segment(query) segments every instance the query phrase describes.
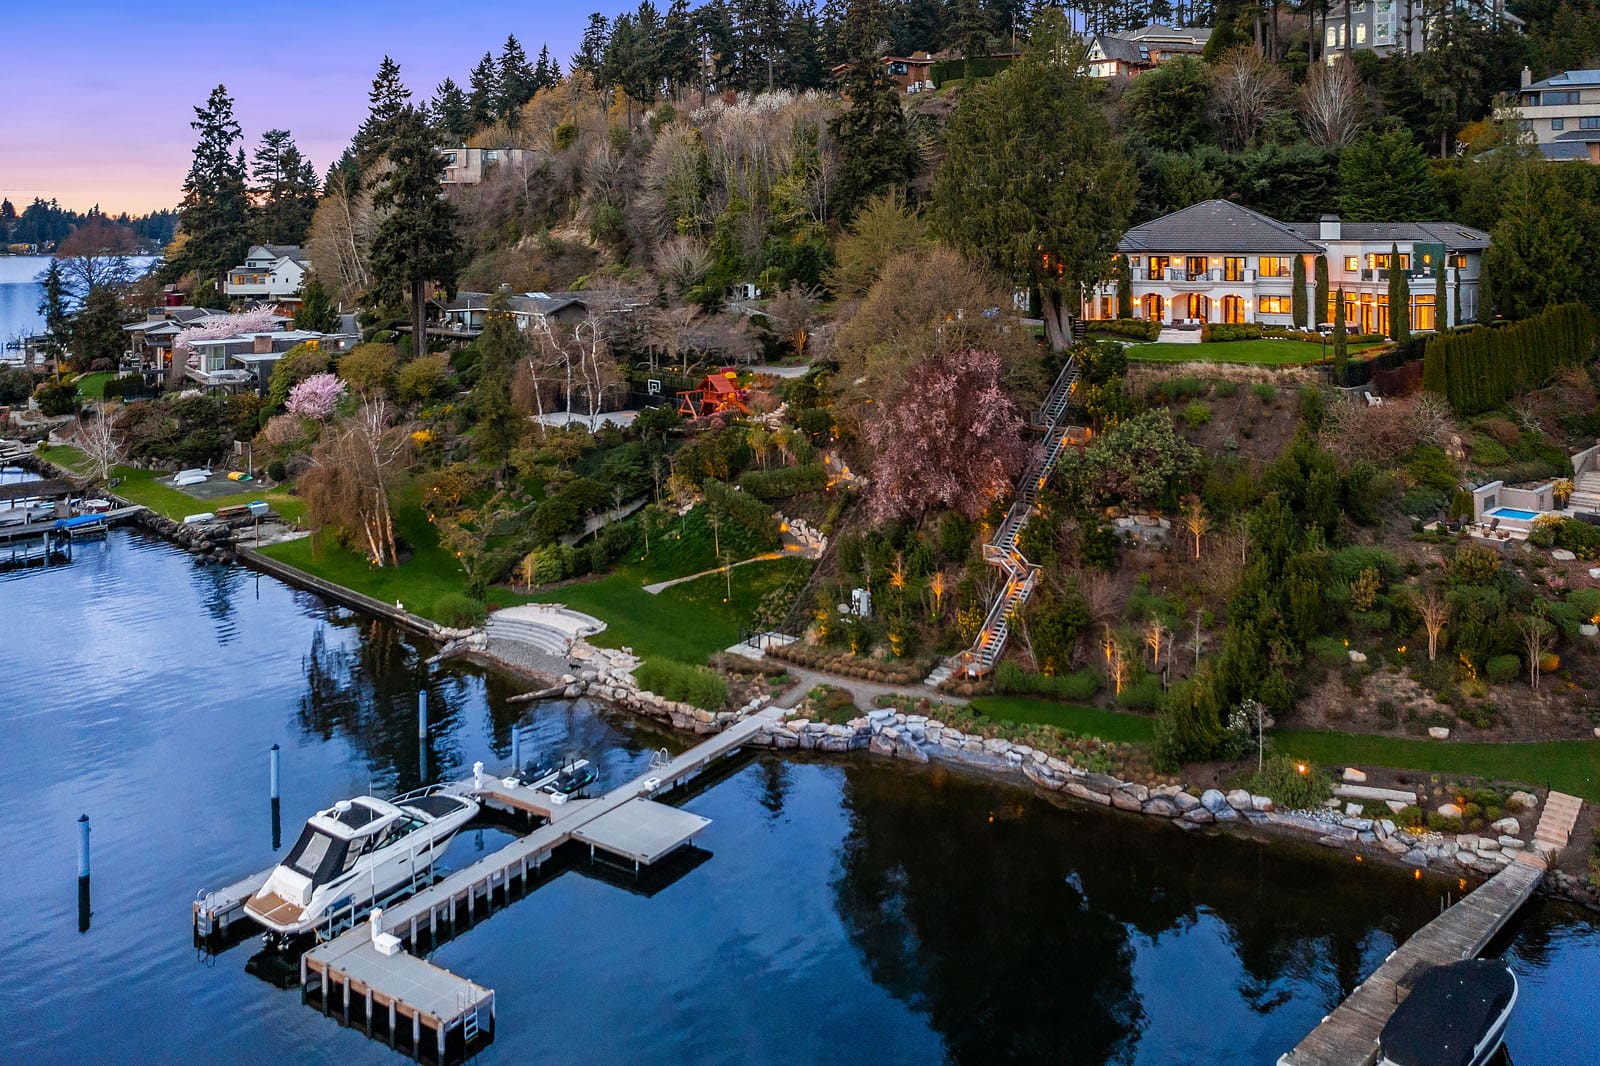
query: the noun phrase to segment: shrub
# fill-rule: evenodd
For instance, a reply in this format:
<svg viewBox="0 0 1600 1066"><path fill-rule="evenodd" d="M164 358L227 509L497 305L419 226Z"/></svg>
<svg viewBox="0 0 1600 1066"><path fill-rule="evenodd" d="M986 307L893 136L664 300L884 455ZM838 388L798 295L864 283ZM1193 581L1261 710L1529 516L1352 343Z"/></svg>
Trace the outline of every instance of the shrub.
<svg viewBox="0 0 1600 1066"><path fill-rule="evenodd" d="M670 700L687 703L705 710L713 711L721 707L729 697L728 684L722 676L707 668L663 659L646 659L634 672L635 679L640 687Z"/></svg>
<svg viewBox="0 0 1600 1066"><path fill-rule="evenodd" d="M995 692L1002 694L1042 695L1064 700L1087 700L1098 691L1101 681L1099 673L1092 670L1084 670L1068 674L1052 676L1025 672L1012 661L1001 662L994 675Z"/></svg>
<svg viewBox="0 0 1600 1066"><path fill-rule="evenodd" d="M1506 682L1516 677L1521 671L1521 662L1518 656L1513 654L1504 654L1491 657L1485 664L1485 673L1491 681L1500 682Z"/></svg>
<svg viewBox="0 0 1600 1066"><path fill-rule="evenodd" d="M287 480L288 474L286 464L281 460L274 460L267 464L266 471L268 476L272 481L281 483Z"/></svg>
<svg viewBox="0 0 1600 1066"><path fill-rule="evenodd" d="M1235 397L1239 390L1239 383L1231 379L1222 379L1215 383L1213 388L1214 394L1219 398L1226 399Z"/></svg>
<svg viewBox="0 0 1600 1066"><path fill-rule="evenodd" d="M781 499L820 490L826 486L826 470L824 464L817 462L795 466L768 470L748 471L739 477L739 486L742 491L763 500Z"/></svg>
<svg viewBox="0 0 1600 1066"><path fill-rule="evenodd" d="M1195 429L1209 422L1212 414L1210 405L1200 400L1194 400L1185 407L1183 413L1183 418L1191 429Z"/></svg>
<svg viewBox="0 0 1600 1066"><path fill-rule="evenodd" d="M1330 636L1320 636L1311 639L1308 643L1307 648L1317 660L1327 667L1340 667L1349 661L1348 649L1341 640Z"/></svg>
<svg viewBox="0 0 1600 1066"><path fill-rule="evenodd" d="M1134 319L1096 321L1089 324L1089 328L1092 332L1117 336L1122 336L1144 341L1154 341L1159 337L1162 326L1160 322Z"/></svg>
<svg viewBox="0 0 1600 1066"><path fill-rule="evenodd" d="M454 628L472 628L482 623L486 614L485 605L480 601L461 592L449 592L440 596L434 603L434 617L443 625Z"/></svg>
<svg viewBox="0 0 1600 1066"><path fill-rule="evenodd" d="M1251 386L1252 394L1265 403L1271 403L1276 400L1278 393L1276 387L1270 383L1258 382Z"/></svg>
<svg viewBox="0 0 1600 1066"><path fill-rule="evenodd" d="M1320 806L1332 793L1333 781L1326 772L1304 760L1300 760L1285 754L1278 754L1266 760L1261 771L1250 775L1244 786L1252 793L1272 797L1276 806L1286 809L1310 809Z"/></svg>
<svg viewBox="0 0 1600 1066"><path fill-rule="evenodd" d="M1412 804L1404 807L1394 815L1394 821L1398 827L1408 829L1422 828L1424 821L1422 811L1417 805Z"/></svg>
<svg viewBox="0 0 1600 1066"><path fill-rule="evenodd" d="M77 386L69 382L46 382L38 387L34 395L41 413L50 417L72 414L77 410Z"/></svg>
<svg viewBox="0 0 1600 1066"><path fill-rule="evenodd" d="M1499 554L1495 549L1487 546L1469 544L1461 547L1451 562L1449 572L1451 581L1455 584L1477 586L1490 584L1499 570L1501 561Z"/></svg>
<svg viewBox="0 0 1600 1066"><path fill-rule="evenodd" d="M1122 707L1145 710L1152 710L1160 704L1163 694L1159 676L1155 674L1149 674L1130 685L1125 686L1116 698L1117 704Z"/></svg>
<svg viewBox="0 0 1600 1066"><path fill-rule="evenodd" d="M1447 817L1435 812L1430 812L1426 818L1427 827L1431 830L1437 832L1459 834L1466 831L1466 826L1464 820L1458 817Z"/></svg>

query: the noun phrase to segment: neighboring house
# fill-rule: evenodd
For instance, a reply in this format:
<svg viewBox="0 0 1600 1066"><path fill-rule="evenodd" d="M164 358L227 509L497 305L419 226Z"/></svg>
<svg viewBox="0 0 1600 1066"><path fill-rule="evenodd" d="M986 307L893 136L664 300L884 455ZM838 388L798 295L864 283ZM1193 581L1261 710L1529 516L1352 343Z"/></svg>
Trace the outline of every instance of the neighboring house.
<svg viewBox="0 0 1600 1066"><path fill-rule="evenodd" d="M1393 54L1414 55L1426 51L1429 15L1422 0L1347 0L1331 4L1323 11L1322 34L1325 61L1331 62L1350 51L1371 51L1381 56ZM1525 22L1507 11L1505 0L1454 0L1455 8L1495 27L1508 26L1520 30ZM1349 19L1348 30L1346 24L1347 10Z"/></svg>
<svg viewBox="0 0 1600 1066"><path fill-rule="evenodd" d="M323 334L311 330L281 330L240 334L230 337L192 342L195 365L185 369L188 378L206 387L228 387L253 386L264 395L276 362L289 350L303 343L335 352L345 351L359 342L359 336L344 334Z"/></svg>
<svg viewBox="0 0 1600 1066"><path fill-rule="evenodd" d="M213 317L223 317L226 313L179 304L147 309L146 319L121 327L129 334L130 342L125 357L141 369L160 370L170 363L173 340L182 329Z"/></svg>
<svg viewBox="0 0 1600 1066"><path fill-rule="evenodd" d="M1528 67L1524 67L1514 113L1520 129L1530 136L1546 157L1555 160L1579 160L1600 164L1600 70L1590 69L1564 71L1535 82ZM1497 109L1496 118L1512 119L1513 108Z"/></svg>
<svg viewBox="0 0 1600 1066"><path fill-rule="evenodd" d="M913 51L909 56L886 55L880 58L887 68L889 76L903 94L913 94L932 91L945 81L958 80L966 75L963 52L956 49L946 49L931 54L924 50ZM986 76L1020 57L1019 52L999 52L973 58L977 76ZM833 67L830 72L835 79L841 78L850 69L847 62Z"/></svg>
<svg viewBox="0 0 1600 1066"><path fill-rule="evenodd" d="M1157 23L1153 23L1133 30L1115 34L1099 33L1091 39L1085 61L1085 69L1090 77L1106 79L1122 76L1135 76L1178 55L1198 55L1202 53L1212 31L1207 27L1176 28Z"/></svg>
<svg viewBox="0 0 1600 1066"><path fill-rule="evenodd" d="M1292 327L1293 267L1295 256L1304 257L1309 325L1332 322L1334 297L1341 288L1345 291L1345 318L1350 329L1364 334L1389 331L1388 288L1391 246L1398 248L1399 268L1409 275L1411 329L1421 331L1475 319L1481 258L1490 241L1487 233L1452 223L1342 223L1337 215L1324 215L1318 222L1287 224L1225 200L1208 200L1127 230L1117 248L1127 259L1132 281L1132 317L1172 324L1251 323ZM1117 317L1116 283L1112 280L1098 286L1084 308L1087 319ZM1326 254L1329 271L1329 308L1314 308L1315 257ZM1444 262L1448 307L1437 309L1434 267Z"/></svg>
<svg viewBox="0 0 1600 1066"><path fill-rule="evenodd" d="M547 322L569 324L582 318L588 312L583 293L573 292L543 293L538 292L509 296L507 310L515 319L520 331L541 327ZM465 341L474 339L483 333L493 294L478 292L460 292L454 299L442 304L435 303L436 316L427 328L430 335Z"/></svg>
<svg viewBox="0 0 1600 1066"><path fill-rule="evenodd" d="M506 147L500 148L475 148L462 146L438 149L444 165L440 183L446 185L474 185L480 183L494 167L505 164L521 165L531 159L532 153L526 150Z"/></svg>
<svg viewBox="0 0 1600 1066"><path fill-rule="evenodd" d="M254 245L250 250L243 264L228 270L223 283L223 294L234 299L251 299L279 304L297 304L305 276L311 265L299 245Z"/></svg>

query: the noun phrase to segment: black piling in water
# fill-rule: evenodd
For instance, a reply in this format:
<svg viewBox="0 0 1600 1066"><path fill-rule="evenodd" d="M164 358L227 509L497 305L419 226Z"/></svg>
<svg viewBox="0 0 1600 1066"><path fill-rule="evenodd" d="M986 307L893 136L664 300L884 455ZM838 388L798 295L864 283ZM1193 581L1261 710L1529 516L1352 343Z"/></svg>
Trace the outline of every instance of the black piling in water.
<svg viewBox="0 0 1600 1066"><path fill-rule="evenodd" d="M78 821L79 833L78 858L78 925L80 933L89 931L92 913L90 890L90 822L87 814L83 814Z"/></svg>
<svg viewBox="0 0 1600 1066"><path fill-rule="evenodd" d="M269 759L269 780L271 827L271 845L274 852L281 847L280 763L280 746L276 743L270 748Z"/></svg>

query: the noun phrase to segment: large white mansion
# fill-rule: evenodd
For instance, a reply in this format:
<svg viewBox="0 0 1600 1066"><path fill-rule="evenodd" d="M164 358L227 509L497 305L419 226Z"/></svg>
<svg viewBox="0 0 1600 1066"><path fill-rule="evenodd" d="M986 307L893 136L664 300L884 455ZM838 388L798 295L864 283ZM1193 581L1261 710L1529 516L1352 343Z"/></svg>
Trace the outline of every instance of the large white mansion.
<svg viewBox="0 0 1600 1066"><path fill-rule="evenodd" d="M1309 326L1333 321L1334 294L1344 289L1347 327L1361 333L1387 333L1389 321L1388 292L1391 248L1398 249L1399 267L1409 275L1411 329L1429 330L1475 319L1482 251L1490 244L1487 233L1448 222L1344 223L1334 214L1313 223L1285 223L1224 200L1208 200L1129 229L1117 247L1127 259L1132 281L1132 317L1169 323L1258 323L1292 327L1294 258L1304 258ZM1118 317L1116 282L1110 280L1098 286L1084 308L1087 319L1106 319ZM1327 257L1329 307L1314 307L1316 259ZM1444 262L1446 307L1436 307L1435 265Z"/></svg>

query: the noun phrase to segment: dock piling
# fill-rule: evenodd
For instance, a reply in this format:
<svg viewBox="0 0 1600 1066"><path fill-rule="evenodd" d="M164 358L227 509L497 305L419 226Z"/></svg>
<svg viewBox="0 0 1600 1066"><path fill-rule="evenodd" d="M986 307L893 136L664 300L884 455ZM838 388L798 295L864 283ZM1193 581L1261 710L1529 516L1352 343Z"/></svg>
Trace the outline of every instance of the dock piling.
<svg viewBox="0 0 1600 1066"><path fill-rule="evenodd" d="M270 798L275 801L279 799L280 793L280 744L274 743L270 749L269 760L269 770Z"/></svg>
<svg viewBox="0 0 1600 1066"><path fill-rule="evenodd" d="M276 743L270 748L269 759L269 779L271 842L272 850L277 851L281 846L280 756L280 746Z"/></svg>
<svg viewBox="0 0 1600 1066"><path fill-rule="evenodd" d="M521 743L520 737L521 731L519 726L513 725L511 732L512 770L512 776L519 776L522 764L520 751Z"/></svg>
<svg viewBox="0 0 1600 1066"><path fill-rule="evenodd" d="M425 688L418 693L418 724L417 735L419 739L426 739L428 730L427 692Z"/></svg>
<svg viewBox="0 0 1600 1066"><path fill-rule="evenodd" d="M78 822L79 831L78 854L78 925L80 933L87 932L90 926L92 914L90 886L90 821L87 814L82 814Z"/></svg>

